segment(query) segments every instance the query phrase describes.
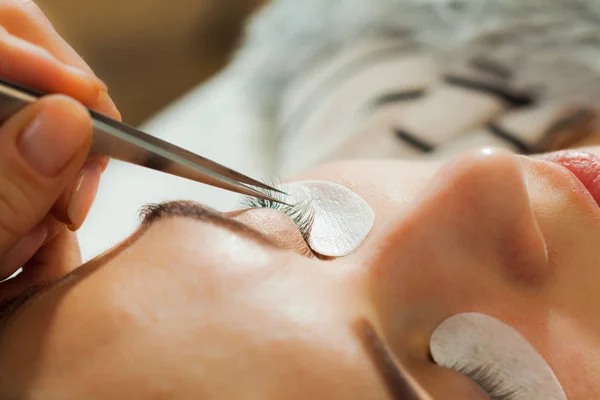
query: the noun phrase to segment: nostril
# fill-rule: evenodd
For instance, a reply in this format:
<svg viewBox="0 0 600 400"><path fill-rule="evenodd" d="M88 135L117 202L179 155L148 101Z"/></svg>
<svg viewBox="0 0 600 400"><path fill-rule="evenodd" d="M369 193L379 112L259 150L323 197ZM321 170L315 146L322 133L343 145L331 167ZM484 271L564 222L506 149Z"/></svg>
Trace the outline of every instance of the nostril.
<svg viewBox="0 0 600 400"><path fill-rule="evenodd" d="M516 222L512 232L507 232L504 241L500 242L499 254L501 255L501 263L504 267L507 277L512 281L534 286L543 282L551 273L551 265L549 260L548 249L542 233L534 216L528 217Z"/></svg>

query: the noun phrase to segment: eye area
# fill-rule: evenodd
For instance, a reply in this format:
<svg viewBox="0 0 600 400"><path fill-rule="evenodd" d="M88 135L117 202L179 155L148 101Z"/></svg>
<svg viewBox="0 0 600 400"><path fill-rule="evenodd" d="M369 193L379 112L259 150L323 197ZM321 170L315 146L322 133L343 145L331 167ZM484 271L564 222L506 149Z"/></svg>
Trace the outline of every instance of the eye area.
<svg viewBox="0 0 600 400"><path fill-rule="evenodd" d="M305 257L313 259L319 259L308 245L298 226L295 221L285 213L280 210L267 207L251 207L236 212L230 215L236 220L260 232L281 248L291 250Z"/></svg>
<svg viewBox="0 0 600 400"><path fill-rule="evenodd" d="M515 387L494 373L494 372L491 368L483 366L473 368L463 367L451 368L466 376L472 380L484 390L484 392L490 396L491 400L514 400L521 398L521 387Z"/></svg>
<svg viewBox="0 0 600 400"><path fill-rule="evenodd" d="M469 378L483 389L492 400L547 399L567 400L564 390L550 366L534 346L513 327L496 318L478 312L468 312L454 315L445 320L435 329L430 338L430 355L435 364L457 372Z"/></svg>
<svg viewBox="0 0 600 400"><path fill-rule="evenodd" d="M246 197L241 204L246 208L253 208L258 209L265 208L277 210L282 212L290 218L296 225L304 240L307 241L314 221L314 211L309 202L305 201L290 207L284 204L278 203L265 199L250 197ZM283 195L276 193L268 193L272 196L285 200Z"/></svg>

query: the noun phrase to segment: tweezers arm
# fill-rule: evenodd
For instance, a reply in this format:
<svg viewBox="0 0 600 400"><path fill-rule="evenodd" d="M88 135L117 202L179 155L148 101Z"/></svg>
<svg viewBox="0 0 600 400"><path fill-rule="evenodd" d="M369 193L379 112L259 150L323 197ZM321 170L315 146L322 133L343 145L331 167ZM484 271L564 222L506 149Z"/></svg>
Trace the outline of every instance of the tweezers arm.
<svg viewBox="0 0 600 400"><path fill-rule="evenodd" d="M115 127L116 122L106 117L92 111L94 131L91 152L95 154L108 156L112 158L159 171L241 194L286 204L283 200L276 198L227 176L213 170L208 166L215 166L226 172L230 170L198 155L186 151L160 139L122 123ZM210 164L203 167L202 162Z"/></svg>
<svg viewBox="0 0 600 400"><path fill-rule="evenodd" d="M254 188L262 188L274 193L281 191L228 168L127 125L111 119L104 115L88 109L91 114L94 132L90 152L142 166L246 195L257 197L285 204L280 200ZM45 94L9 81L0 79L0 125L27 105L34 102Z"/></svg>
<svg viewBox="0 0 600 400"><path fill-rule="evenodd" d="M37 100L39 96L32 93L28 93L8 85L0 85L0 124L3 123L18 112L27 105Z"/></svg>

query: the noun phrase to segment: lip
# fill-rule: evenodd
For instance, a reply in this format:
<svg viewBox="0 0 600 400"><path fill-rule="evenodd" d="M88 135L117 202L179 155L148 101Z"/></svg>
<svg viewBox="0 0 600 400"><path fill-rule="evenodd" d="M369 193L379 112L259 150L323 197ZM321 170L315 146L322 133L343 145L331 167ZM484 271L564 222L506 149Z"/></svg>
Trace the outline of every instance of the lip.
<svg viewBox="0 0 600 400"><path fill-rule="evenodd" d="M561 152L551 153L544 156L544 159L553 163L560 165L572 173L583 185L594 199L597 205L600 207L600 158L590 153L579 151L559 151Z"/></svg>

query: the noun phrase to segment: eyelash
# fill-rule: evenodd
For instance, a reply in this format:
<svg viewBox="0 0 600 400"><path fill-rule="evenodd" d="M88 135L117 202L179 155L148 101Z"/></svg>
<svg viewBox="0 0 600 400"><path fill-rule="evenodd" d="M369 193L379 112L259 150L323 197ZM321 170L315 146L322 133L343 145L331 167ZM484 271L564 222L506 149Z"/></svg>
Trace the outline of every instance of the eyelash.
<svg viewBox="0 0 600 400"><path fill-rule="evenodd" d="M247 196L246 195L242 201L242 207L247 208L269 208L281 211L290 217L298 227L299 230L305 241L307 241L314 222L314 209L309 201L304 201L294 205L295 206L289 206L264 199ZM261 189L264 193L281 200L286 201L285 195L265 189ZM286 192L284 185L271 182L266 182L268 185L280 188L282 191Z"/></svg>
<svg viewBox="0 0 600 400"><path fill-rule="evenodd" d="M515 387L511 388L510 383L497 377L492 368L483 366L472 368L463 366L459 367L451 368L468 377L474 381L490 396L491 400L513 400L519 398L520 389Z"/></svg>

